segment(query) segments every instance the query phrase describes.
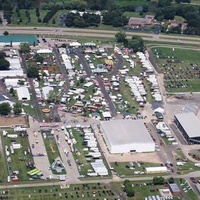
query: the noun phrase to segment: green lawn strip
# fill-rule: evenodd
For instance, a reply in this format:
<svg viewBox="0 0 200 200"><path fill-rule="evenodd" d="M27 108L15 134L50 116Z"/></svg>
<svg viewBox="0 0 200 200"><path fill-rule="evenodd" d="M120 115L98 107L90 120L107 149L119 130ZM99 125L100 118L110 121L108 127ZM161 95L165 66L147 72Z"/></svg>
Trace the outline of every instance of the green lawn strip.
<svg viewBox="0 0 200 200"><path fill-rule="evenodd" d="M8 170L6 160L6 155L4 149L4 144L3 139L4 139L2 135L2 130L0 130L1 134L2 148L3 146L2 150L3 148L3 152L0 152L0 170L1 168L0 173L0 182L4 182L5 180L7 183Z"/></svg>
<svg viewBox="0 0 200 200"><path fill-rule="evenodd" d="M73 155L76 162L77 159L79 164L80 162L81 166L82 167L78 167L81 175L82 175L86 176L89 169L92 169L91 165L88 161L87 163L85 156L88 152L82 151L84 150L82 149L87 147L82 145L83 141L83 137L80 136L79 132L74 129L73 130L73 135L75 139L77 142L77 144L73 144L74 148L78 148L77 149L79 153L77 153L73 152Z"/></svg>
<svg viewBox="0 0 200 200"><path fill-rule="evenodd" d="M44 199L62 199L60 200L68 199L72 199L76 200L80 199L87 200L91 200L95 197L102 198L106 198L110 200L117 197L117 194L113 192L105 186L101 184L87 184L87 188L85 187L81 184L74 185L70 185L69 188L62 189L58 186L55 186L52 182L52 186L40 187L39 187L17 188L5 190L0 190L0 194L3 191L7 193L2 196L6 196L10 199L14 200L15 199L25 200L26 199L35 199L39 200Z"/></svg>
<svg viewBox="0 0 200 200"><path fill-rule="evenodd" d="M143 83L145 87L147 93L146 98L148 103L149 102L150 104L154 103L154 100L151 94L151 88L149 83L145 77L143 80Z"/></svg>
<svg viewBox="0 0 200 200"><path fill-rule="evenodd" d="M124 100L128 102L129 102L129 104L127 108L127 112L131 113L132 114L136 114L138 106L138 104L131 95L130 89L129 86L125 85L125 83L122 79L122 81L120 81L120 90Z"/></svg>
<svg viewBox="0 0 200 200"><path fill-rule="evenodd" d="M184 193L187 195L190 200L197 200L198 199L196 195L192 189L191 189L188 191ZM180 178L182 179L178 179L178 183L180 187L181 189L182 187L182 190L188 186L189 186L188 182L184 179Z"/></svg>
<svg viewBox="0 0 200 200"><path fill-rule="evenodd" d="M44 133L41 134L43 134L43 138L46 150L50 164L51 166L52 164L57 157L60 157L61 159L60 154L58 148L57 143L54 137L54 135L53 135L49 132L45 132L46 136L46 140L44 137ZM64 174L67 172L64 170L63 169L62 173L58 173L52 170L53 173L56 174ZM52 152L50 147L52 146L52 149L55 151L53 152ZM48 137L49 135L51 138L50 140Z"/></svg>
<svg viewBox="0 0 200 200"><path fill-rule="evenodd" d="M137 162L141 164L140 168L137 164L138 163L132 162L126 162L120 163L122 162L118 162L115 164L116 163L111 163L111 167L115 169L113 170L120 176L141 176L143 175L138 175L134 174L134 170L135 171L145 172L145 167L151 167L160 166L159 164L153 163L149 163ZM135 169L130 169L130 168L132 164ZM144 173L145 175L147 174L145 173ZM151 176L151 174L148 175Z"/></svg>
<svg viewBox="0 0 200 200"><path fill-rule="evenodd" d="M124 16L129 17L141 17L139 12L135 12L125 11L123 14Z"/></svg>
<svg viewBox="0 0 200 200"><path fill-rule="evenodd" d="M133 6L137 6L148 5L148 2L145 0L136 0L132 1L128 0L115 0L116 4L122 6L130 6L128 5Z"/></svg>
<svg viewBox="0 0 200 200"><path fill-rule="evenodd" d="M44 24L42 23L38 23L38 18L37 18L35 9L28 10L30 13L31 20L29 23L25 13L27 11L24 9L20 9L20 11L19 11L21 15L21 17L17 17L17 14L14 10L12 25L29 26L44 26ZM44 16L50 11L48 10L40 10L40 19L43 20ZM22 22L18 23L18 19L22 18Z"/></svg>
<svg viewBox="0 0 200 200"><path fill-rule="evenodd" d="M198 167L193 164L195 163L189 160L187 160L187 162L182 166L177 166L177 171L179 171L183 174L184 174L194 171L198 171L199 169L199 167ZM185 157L182 151L180 150L176 150L174 153L174 157L176 161L177 162L181 161L181 159L185 158Z"/></svg>
<svg viewBox="0 0 200 200"><path fill-rule="evenodd" d="M148 181L150 180L146 181L136 181L138 182L131 181L133 188L134 186L135 196L133 197L127 197L127 200L141 200L146 198L144 197L160 195L158 189L161 189L166 188L162 185L146 185L143 183L152 183L152 181ZM111 185L118 190L123 192L124 188L123 187L123 182L115 182L111 183ZM151 190L154 190L154 192L151 192Z"/></svg>
<svg viewBox="0 0 200 200"><path fill-rule="evenodd" d="M7 133L10 134L16 134L19 136L15 139L12 139L7 137L3 137L3 147L8 146L8 147L10 150L11 140L15 140L17 142L15 143L21 144L21 148L19 149L14 149L14 154L10 154L11 160L11 161L12 162L8 163L8 167L10 167L12 171L19 171L19 175L17 175L20 181L27 180L29 180L29 178L27 174L27 172L31 170L30 168L26 167L26 163L28 162L32 162L33 164L33 159L32 155L27 153L28 154L26 155L24 154L25 150L27 152L28 148L30 149L29 143L27 137L22 138L19 134L10 129L5 131L9 132ZM20 161L21 158L24 161Z"/></svg>

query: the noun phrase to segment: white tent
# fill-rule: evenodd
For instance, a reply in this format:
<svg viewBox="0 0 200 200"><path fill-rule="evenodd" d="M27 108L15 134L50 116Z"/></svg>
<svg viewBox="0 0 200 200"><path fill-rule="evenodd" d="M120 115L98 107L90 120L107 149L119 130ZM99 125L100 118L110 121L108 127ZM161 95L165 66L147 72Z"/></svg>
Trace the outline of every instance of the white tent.
<svg viewBox="0 0 200 200"><path fill-rule="evenodd" d="M36 53L41 54L48 54L52 53L52 49L40 49L36 51L38 52Z"/></svg>
<svg viewBox="0 0 200 200"><path fill-rule="evenodd" d="M73 47L80 47L81 45L81 43L77 42L74 42L70 43L70 46Z"/></svg>

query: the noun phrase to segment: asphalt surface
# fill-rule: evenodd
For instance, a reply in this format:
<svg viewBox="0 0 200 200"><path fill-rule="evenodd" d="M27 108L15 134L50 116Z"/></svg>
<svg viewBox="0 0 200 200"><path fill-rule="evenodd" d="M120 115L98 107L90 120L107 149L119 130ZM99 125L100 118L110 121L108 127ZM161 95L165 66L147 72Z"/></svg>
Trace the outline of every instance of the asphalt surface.
<svg viewBox="0 0 200 200"><path fill-rule="evenodd" d="M27 78L27 79L29 83L32 96L33 100L34 107L36 111L37 115L37 118L39 122L42 122L42 115L40 107L38 103L38 101L36 96L35 87L34 89L33 79L31 78ZM24 58L23 54L21 52L20 55L22 62L22 66L23 66L26 73L27 75L27 71L28 67Z"/></svg>
<svg viewBox="0 0 200 200"><path fill-rule="evenodd" d="M18 27L6 26L2 26L0 29L2 32L7 31L10 33L14 34L34 34L59 35L74 36L74 37L78 36L85 37L95 37L114 38L115 34L119 31L104 30L90 29L70 28L65 28L45 27ZM192 44L199 45L200 43L200 38L191 36L169 35L149 33L144 33L127 31L126 30L127 38L131 38L133 35L137 35L142 36L144 40L162 42L166 42L177 43L182 44L180 43L187 44Z"/></svg>

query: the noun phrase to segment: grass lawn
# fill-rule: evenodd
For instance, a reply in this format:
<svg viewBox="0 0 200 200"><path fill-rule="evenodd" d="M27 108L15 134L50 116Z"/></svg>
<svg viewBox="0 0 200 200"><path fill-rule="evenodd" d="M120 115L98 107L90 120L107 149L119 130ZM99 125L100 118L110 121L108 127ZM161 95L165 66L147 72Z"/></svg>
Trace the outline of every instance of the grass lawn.
<svg viewBox="0 0 200 200"><path fill-rule="evenodd" d="M53 135L49 132L45 132L46 136L46 140L44 137L44 132L43 134L43 138L46 150L50 164L51 165L57 157L60 157L61 159L60 155L57 145L57 143L55 139L54 135ZM64 169L62 172L62 174L65 174L66 173ZM51 171L55 174L59 174L57 172ZM54 152L52 152L52 150L53 148ZM52 147L51 149L51 145Z"/></svg>
<svg viewBox="0 0 200 200"><path fill-rule="evenodd" d="M79 153L75 153L74 151L73 155L75 160L77 160L78 159L81 164L82 167L78 168L81 170L79 170L81 175L85 175L86 177L88 170L88 169L92 169L90 162L86 161L85 155L89 152L82 151L84 150L82 149L87 147L82 145L83 139L83 137L81 137L79 132L74 129L73 130L73 135L75 139L77 142L77 144L73 144L74 148L78 148L77 149Z"/></svg>
<svg viewBox="0 0 200 200"><path fill-rule="evenodd" d="M183 174L184 174L194 171L198 171L199 169L199 167L193 165L195 164L191 161L189 160L182 166L177 166L177 171L179 171ZM185 158L185 157L182 151L180 150L176 150L174 153L174 157L176 160L177 161L181 161L181 159Z"/></svg>
<svg viewBox="0 0 200 200"><path fill-rule="evenodd" d="M190 200L197 200L198 198L197 199L196 195L192 189L191 189L188 191L184 193L187 195ZM181 188L183 189L189 186L189 185L185 179L178 179L178 182Z"/></svg>
<svg viewBox="0 0 200 200"><path fill-rule="evenodd" d="M52 182L52 186L40 187L19 188L14 188L7 190L0 190L1 196L6 197L10 200L23 200L27 199L40 200L47 200L45 199L52 200L58 199L63 200L70 199L77 200L81 199L86 200L91 200L95 198L93 197L101 198L99 199L105 198L109 200L117 198L117 194L115 193L105 186L101 184L85 184L73 185L69 185L69 187L65 189L62 189L58 186L54 186ZM2 191L4 191L5 195L2 195Z"/></svg>
<svg viewBox="0 0 200 200"><path fill-rule="evenodd" d="M132 114L136 114L138 106L138 104L131 95L131 93L130 89L127 85L126 86L124 81L120 81L120 90L124 100L128 102L129 102L129 107L128 105L127 111Z"/></svg>
<svg viewBox="0 0 200 200"><path fill-rule="evenodd" d="M25 25L32 26L44 26L44 24L42 23L38 23L38 18L37 18L35 9L29 10L30 14L31 20L29 23L28 20L26 16L26 10L24 9L22 9L19 11L21 16L22 17L18 17L16 12L14 10L13 16L12 25L16 25L20 26L18 25L25 26ZM49 10L40 10L40 17L42 21L44 17ZM22 18L22 22L18 24L18 19ZM51 19L50 22L51 24Z"/></svg>
<svg viewBox="0 0 200 200"><path fill-rule="evenodd" d="M160 189L164 188L163 185L144 185L144 183L151 183L151 181L146 181L140 182L142 181L139 181L135 182L131 182L134 187L135 191L135 196L133 197L127 197L127 200L141 200L146 198L144 197L150 196L154 196L159 195L159 193L158 189ZM111 183L112 186L117 189L123 191L123 185L122 181L121 183L113 182L115 183ZM153 190L152 192L150 191Z"/></svg>
<svg viewBox="0 0 200 200"><path fill-rule="evenodd" d="M116 4L123 6L130 6L128 5L132 6L136 6L147 5L148 3L148 1L144 0L136 0L132 1L128 0L115 0Z"/></svg>
<svg viewBox="0 0 200 200"><path fill-rule="evenodd" d="M141 17L139 12L133 12L125 11L123 14L124 16L129 17Z"/></svg>
<svg viewBox="0 0 200 200"><path fill-rule="evenodd" d="M152 52L155 60L157 64L162 70L164 74L164 82L166 90L166 91L171 92L196 92L200 91L199 71L200 59L199 61L200 51L191 50L187 49L166 48L162 47L155 47L157 48L152 48Z"/></svg>
<svg viewBox="0 0 200 200"><path fill-rule="evenodd" d="M19 171L19 173L18 177L20 181L27 180L29 180L29 178L27 174L27 172L31 170L30 168L26 167L26 163L28 162L32 162L33 164L33 159L31 154L30 153L29 155L27 150L30 149L28 138L25 136L26 137L22 137L17 133L12 130L12 129L5 130L9 133L7 134L17 134L18 136L17 138L13 139L6 137L2 137L2 139L3 147L8 146L8 150L9 148L10 150L11 140L16 140L14 141L18 144L21 144L21 148L19 149L14 149L14 153L9 156L11 158L11 162L9 163L8 161L8 169L9 167L11 171ZM26 151L27 153L25 156L24 152ZM8 173L6 172L3 170L6 175ZM19 160L21 159L22 161Z"/></svg>
<svg viewBox="0 0 200 200"><path fill-rule="evenodd" d="M128 177L133 176L143 176L141 175L135 175L134 172L135 171L145 172L145 167L149 167L160 166L159 164L151 163L145 163L139 162L141 163L137 162L141 165L139 165L135 162L129 162L131 163L125 162L122 163L118 162L116 163L111 163L111 165L114 169L114 171L118 174L116 175ZM131 167L131 166L135 169L131 169L127 167ZM145 174L146 176L146 173ZM154 175L155 177L155 174Z"/></svg>
<svg viewBox="0 0 200 200"><path fill-rule="evenodd" d="M2 152L0 154L0 170L1 168L0 173L0 182L4 182L7 181L8 172L6 162L5 154Z"/></svg>

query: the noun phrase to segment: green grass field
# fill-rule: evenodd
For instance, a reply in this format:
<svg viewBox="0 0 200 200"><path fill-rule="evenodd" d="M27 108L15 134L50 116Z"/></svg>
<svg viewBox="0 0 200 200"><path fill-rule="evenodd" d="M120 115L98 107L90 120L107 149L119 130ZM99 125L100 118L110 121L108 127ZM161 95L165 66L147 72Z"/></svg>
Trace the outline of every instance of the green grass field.
<svg viewBox="0 0 200 200"><path fill-rule="evenodd" d="M44 24L42 23L38 23L38 19L36 15L35 9L29 10L30 14L31 20L29 23L25 13L26 11L27 10L24 9L20 10L20 12L21 17L20 17L18 17L16 12L14 10L13 16L12 25L17 25L26 26L24 25L33 26L44 26ZM42 21L44 17L47 14L48 10L40 10L40 17ZM22 20L22 22L18 23L18 20L21 18ZM51 19L50 22L51 24Z"/></svg>
<svg viewBox="0 0 200 200"><path fill-rule="evenodd" d="M116 4L123 6L130 6L128 5L136 6L147 5L148 3L148 1L144 0L134 0L132 1L128 0L115 0Z"/></svg>
<svg viewBox="0 0 200 200"><path fill-rule="evenodd" d="M44 137L44 133L43 136L43 138L47 154L49 159L50 165L52 164L57 157L60 157L60 155L56 140L55 141L54 135L53 135L49 132L45 132L46 136L46 140ZM61 174L65 174L66 172L64 169ZM52 171L54 174L58 174L56 171L55 173L52 169ZM48 138L49 137L51 138Z"/></svg>
<svg viewBox="0 0 200 200"><path fill-rule="evenodd" d="M160 166L159 164L151 163L140 163L141 166L138 166L137 163L133 162L127 163L129 162L122 163L119 162L115 163L111 163L111 165L114 169L114 170L117 174L119 176L131 177L132 176L143 176L141 175L135 175L134 172L135 171L145 172L145 167L151 167ZM134 168L135 169L128 168L128 166L131 167L131 164ZM146 173L145 174L146 176Z"/></svg>
<svg viewBox="0 0 200 200"><path fill-rule="evenodd" d="M84 200L92 200L97 198L102 199L106 198L108 200L112 200L119 196L107 187L101 184L87 184L87 186L83 184L75 185L71 185L67 187L69 188L63 189L62 189L58 186L54 186L53 182L52 185L53 186L41 187L17 188L5 190L0 189L0 196L4 197L8 197L9 200L25 200L29 199L38 200L53 200L57 199L64 200L68 199L73 200L83 199Z"/></svg>
<svg viewBox="0 0 200 200"><path fill-rule="evenodd" d="M13 154L10 154L11 162L9 163L8 161L8 168L9 166L12 171L19 171L19 173L18 177L20 181L29 180L29 178L27 174L27 172L31 170L30 168L26 167L26 163L28 162L32 162L33 164L33 159L32 155L27 153L26 155L24 154L25 150L27 152L28 148L30 149L29 142L27 137L23 137L23 138L17 133L12 130L13 129L11 129L5 130L9 133L7 134L18 134L18 137L15 139L11 139L7 137L2 137L2 140L3 146L8 146L8 147L10 150L11 140L15 140L16 143L21 144L21 148L19 149L15 149ZM7 174L4 169L5 174Z"/></svg>
<svg viewBox="0 0 200 200"><path fill-rule="evenodd" d="M152 48L152 52L155 60L156 61L159 68L163 70L164 76L164 81L165 87L167 92L196 92L200 91L200 76L199 71L200 61L199 59L200 55L200 51L196 50L184 49L173 48L155 47L157 48Z"/></svg>

